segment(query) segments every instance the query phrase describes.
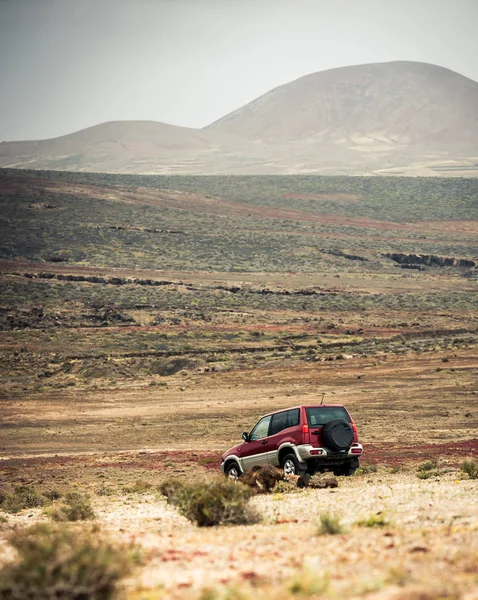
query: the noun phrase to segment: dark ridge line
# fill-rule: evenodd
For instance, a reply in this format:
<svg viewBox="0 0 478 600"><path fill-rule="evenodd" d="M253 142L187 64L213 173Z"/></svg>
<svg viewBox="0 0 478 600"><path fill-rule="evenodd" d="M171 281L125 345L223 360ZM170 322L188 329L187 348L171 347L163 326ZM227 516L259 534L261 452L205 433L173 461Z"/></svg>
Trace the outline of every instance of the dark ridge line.
<svg viewBox="0 0 478 600"><path fill-rule="evenodd" d="M129 226L113 226L90 226L91 228L99 230L103 229L117 231L133 231L150 233L163 234L189 235L188 233L179 230L163 229Z"/></svg>
<svg viewBox="0 0 478 600"><path fill-rule="evenodd" d="M85 360L89 359L96 360L107 358L134 358L161 357L166 358L191 355L197 356L204 355L222 355L225 353L234 353L238 354L279 351L284 352L288 350L298 350L311 348L311 346L303 345L288 345L284 346L258 346L242 347L240 346L221 349L206 349L202 348L198 349L176 350L155 350L131 352L112 352L103 354L91 355L78 354L70 355L61 355L64 359L75 360ZM57 355L59 353L50 353Z"/></svg>
<svg viewBox="0 0 478 600"><path fill-rule="evenodd" d="M444 329L440 330L431 330L403 333L387 338L365 338L359 341L352 340L348 342L334 342L316 345L321 349L347 347L355 347L372 343L387 344L393 342L404 342L416 339L430 339L442 337L450 337L458 335L478 335L478 329L463 329L449 330Z"/></svg>
<svg viewBox="0 0 478 600"><path fill-rule="evenodd" d="M349 295L353 292L320 291L310 290L272 290L267 288L257 289L244 288L237 286L195 286L179 281L175 281L144 279L132 279L116 277L107 278L99 276L69 275L64 274L42 273L27 273L14 272L13 275L30 279L39 279L80 282L108 285L134 285L160 287L161 286L173 286L184 287L189 291L219 290L231 293L245 292L249 294L286 296L324 296Z"/></svg>
<svg viewBox="0 0 478 600"><path fill-rule="evenodd" d="M396 335L388 339L391 341L406 341L416 339L421 339L429 337L443 337L457 335L462 335L467 334L474 335L478 334L478 329L471 329L459 328L461 329L448 330L444 329L430 330L421 331L405 333Z"/></svg>
<svg viewBox="0 0 478 600"><path fill-rule="evenodd" d="M466 268L473 268L478 266L477 262L471 259L461 259L453 257L441 256L436 255L418 254L392 253L382 253L383 256L403 266L414 268L424 265L429 266L447 267Z"/></svg>

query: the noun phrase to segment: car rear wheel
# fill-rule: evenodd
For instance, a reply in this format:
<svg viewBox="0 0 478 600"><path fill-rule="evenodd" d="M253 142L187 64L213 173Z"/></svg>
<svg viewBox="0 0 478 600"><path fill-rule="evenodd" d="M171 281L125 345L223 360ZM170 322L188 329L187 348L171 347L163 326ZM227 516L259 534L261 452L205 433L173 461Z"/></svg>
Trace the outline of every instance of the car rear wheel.
<svg viewBox="0 0 478 600"><path fill-rule="evenodd" d="M352 476L355 472L357 468L356 466L352 466L351 464L347 463L341 466L334 469L333 468L334 475L339 476Z"/></svg>
<svg viewBox="0 0 478 600"><path fill-rule="evenodd" d="M228 464L225 470L225 475L229 478L235 480L237 480L241 474L241 472L237 464L238 463L233 462Z"/></svg>
<svg viewBox="0 0 478 600"><path fill-rule="evenodd" d="M297 459L294 454L289 454L284 457L282 461L281 465L284 471L284 475L300 475L300 469L299 464Z"/></svg>

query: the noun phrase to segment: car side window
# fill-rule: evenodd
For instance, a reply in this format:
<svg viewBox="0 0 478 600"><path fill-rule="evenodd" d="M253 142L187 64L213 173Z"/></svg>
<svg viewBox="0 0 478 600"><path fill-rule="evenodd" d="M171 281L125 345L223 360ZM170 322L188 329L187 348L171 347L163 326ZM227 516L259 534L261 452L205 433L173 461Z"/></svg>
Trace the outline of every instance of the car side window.
<svg viewBox="0 0 478 600"><path fill-rule="evenodd" d="M298 409L294 409L287 411L287 427L291 427L298 426L300 423L300 409L296 408Z"/></svg>
<svg viewBox="0 0 478 600"><path fill-rule="evenodd" d="M267 437L269 429L269 425L271 420L271 415L263 417L256 425L251 432L249 438L251 441L261 439Z"/></svg>
<svg viewBox="0 0 478 600"><path fill-rule="evenodd" d="M272 416L272 422L271 426L270 435L274 435L278 433L287 427L287 411L283 412L277 413Z"/></svg>
<svg viewBox="0 0 478 600"><path fill-rule="evenodd" d="M300 412L298 408L274 414L272 417L272 421L269 435L274 435L287 428L292 427L299 425L300 417Z"/></svg>

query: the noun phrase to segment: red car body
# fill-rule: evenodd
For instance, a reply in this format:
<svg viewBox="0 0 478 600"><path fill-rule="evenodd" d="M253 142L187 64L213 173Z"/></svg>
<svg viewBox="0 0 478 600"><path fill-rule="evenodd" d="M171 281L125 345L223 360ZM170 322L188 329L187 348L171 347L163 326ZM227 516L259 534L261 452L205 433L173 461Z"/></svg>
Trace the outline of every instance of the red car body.
<svg viewBox="0 0 478 600"><path fill-rule="evenodd" d="M288 408L263 416L249 432L243 432L243 442L233 447L223 454L221 468L226 475L237 477L256 466L267 464L282 467L287 474L314 473L318 471L330 470L339 475L352 475L359 466L359 459L364 449L358 441L357 429L348 411L343 405L333 404L305 405Z"/></svg>

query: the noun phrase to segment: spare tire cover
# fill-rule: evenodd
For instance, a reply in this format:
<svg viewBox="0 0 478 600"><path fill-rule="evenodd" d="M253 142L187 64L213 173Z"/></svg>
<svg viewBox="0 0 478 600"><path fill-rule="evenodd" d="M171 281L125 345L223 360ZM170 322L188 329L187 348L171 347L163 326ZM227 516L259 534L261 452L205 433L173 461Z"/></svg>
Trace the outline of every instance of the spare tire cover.
<svg viewBox="0 0 478 600"><path fill-rule="evenodd" d="M322 431L324 445L332 450L346 450L351 446L354 436L352 427L349 423L342 419L334 419L325 424Z"/></svg>

